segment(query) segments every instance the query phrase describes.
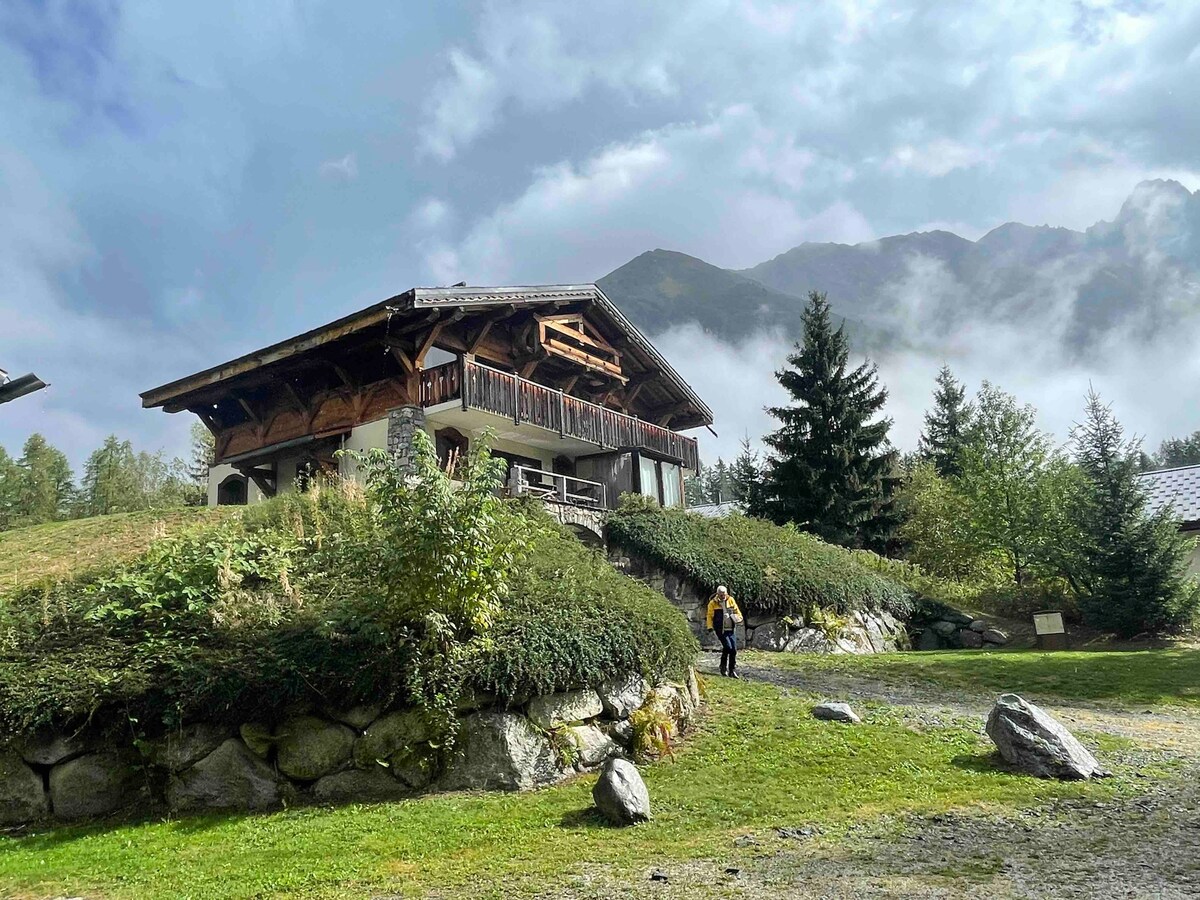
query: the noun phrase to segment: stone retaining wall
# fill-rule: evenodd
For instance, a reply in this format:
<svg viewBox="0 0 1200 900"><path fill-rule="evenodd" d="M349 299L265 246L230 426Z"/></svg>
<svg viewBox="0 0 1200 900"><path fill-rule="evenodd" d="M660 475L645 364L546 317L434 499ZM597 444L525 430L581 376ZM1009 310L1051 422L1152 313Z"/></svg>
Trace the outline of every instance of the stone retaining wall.
<svg viewBox="0 0 1200 900"><path fill-rule="evenodd" d="M795 617L747 614L745 623L737 628L740 646L771 651L835 654L865 654L910 649L910 641L905 625L885 611L853 612L845 621L834 623L804 622ZM709 594L691 581L667 570L651 560L623 548L610 546L609 559L617 569L641 581L662 594L684 615L704 648L713 650L719 646L715 637L705 627Z"/></svg>
<svg viewBox="0 0 1200 900"><path fill-rule="evenodd" d="M501 708L478 701L463 712L456 753L443 760L429 743L433 736L416 710L362 706L349 709L307 708L277 723L245 723L239 728L207 723L192 724L136 748L85 734L65 735L50 732L0 742L0 828L47 821L89 819L135 808L152 811L255 810L302 802L333 803L395 799L430 790L524 790L558 781L575 773L596 769L610 757L630 755L634 738L633 713L648 708L676 737L696 717L701 701L694 671L684 683L651 684L634 675L575 691L535 698L520 708Z"/></svg>

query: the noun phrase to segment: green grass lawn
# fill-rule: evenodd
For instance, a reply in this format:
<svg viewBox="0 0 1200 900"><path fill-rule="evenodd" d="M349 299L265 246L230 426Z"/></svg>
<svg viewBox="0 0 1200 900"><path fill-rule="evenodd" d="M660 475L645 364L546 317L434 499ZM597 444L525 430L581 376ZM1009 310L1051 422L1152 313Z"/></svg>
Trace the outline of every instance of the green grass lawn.
<svg viewBox="0 0 1200 900"><path fill-rule="evenodd" d="M155 539L169 532L202 520L210 516L227 514L227 509L193 508L151 510L51 523L0 532L0 596L7 591L61 578L98 567L127 560L146 550Z"/></svg>
<svg viewBox="0 0 1200 900"><path fill-rule="evenodd" d="M671 760L644 769L656 818L632 830L607 828L590 812L593 776L526 795L435 795L399 803L329 809L299 808L268 815L241 815L70 828L21 837L0 838L0 895L28 898L81 895L110 898L364 897L379 893L438 890L440 896L477 898L549 891L589 865L643 879L647 868L683 859L732 859L734 836L781 826L821 826L832 837L844 826L906 811L927 812L969 807L1016 808L1063 796L1107 797L1137 784L1119 770L1115 780L1085 784L1050 782L1006 773L993 766L989 746L972 721L931 729L892 707L866 707L866 724L854 728L811 719L808 700L768 685L712 680L706 719Z"/></svg>
<svg viewBox="0 0 1200 900"><path fill-rule="evenodd" d="M1086 651L1039 652L970 650L949 652L909 652L857 657L787 654L745 653L745 662L772 665L801 672L828 673L865 677L891 683L922 682L972 694L1023 693L1031 697L1106 702L1124 706L1200 706L1200 650Z"/></svg>

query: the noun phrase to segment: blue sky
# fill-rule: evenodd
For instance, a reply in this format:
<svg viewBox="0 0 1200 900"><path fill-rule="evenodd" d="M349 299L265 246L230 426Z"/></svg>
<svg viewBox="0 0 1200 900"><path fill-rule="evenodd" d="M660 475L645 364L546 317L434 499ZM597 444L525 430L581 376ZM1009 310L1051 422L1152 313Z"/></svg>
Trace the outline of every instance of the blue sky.
<svg viewBox="0 0 1200 900"><path fill-rule="evenodd" d="M0 444L15 452L31 430L41 430L77 463L110 432L181 453L189 421L139 409L137 392L336 317L416 284L594 280L645 249L666 246L735 268L754 264L805 240L853 241L942 226L972 238L1007 220L1083 227L1112 216L1138 180L1163 175L1200 188L1200 4L1183 3L718 2L327 3L310 0L190 4L9 1L0 6L0 365L15 373L36 370L53 388L0 410ZM680 369L693 368L688 339L666 337ZM904 435L917 411L895 412ZM726 435L753 425L735 418Z"/></svg>

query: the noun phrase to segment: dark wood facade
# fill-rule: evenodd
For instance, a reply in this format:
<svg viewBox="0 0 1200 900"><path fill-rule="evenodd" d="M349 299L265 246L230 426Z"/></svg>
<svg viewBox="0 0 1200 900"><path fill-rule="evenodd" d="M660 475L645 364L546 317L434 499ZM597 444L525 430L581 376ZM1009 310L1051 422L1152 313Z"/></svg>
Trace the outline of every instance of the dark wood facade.
<svg viewBox="0 0 1200 900"><path fill-rule="evenodd" d="M406 405L434 406L449 400L606 447L638 447L696 466L696 442L674 431L712 423L712 413L675 371L593 284L546 287L415 289L323 327L142 394L143 406L195 413L215 435L217 462L247 462L303 440L329 438L385 416L389 409ZM455 357L452 363L426 367L429 354L436 350Z"/></svg>

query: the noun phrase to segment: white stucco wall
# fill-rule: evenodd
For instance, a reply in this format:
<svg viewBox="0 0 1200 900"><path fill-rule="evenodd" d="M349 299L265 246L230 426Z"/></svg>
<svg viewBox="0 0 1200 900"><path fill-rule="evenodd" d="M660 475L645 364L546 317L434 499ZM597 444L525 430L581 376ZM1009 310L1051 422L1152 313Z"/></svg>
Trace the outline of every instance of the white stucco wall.
<svg viewBox="0 0 1200 900"><path fill-rule="evenodd" d="M361 453L374 448L387 450L387 438L388 420L386 416L380 419L357 426L345 437L342 446L343 450ZM354 477L357 467L353 460L343 456L340 461L339 468L342 475L348 478Z"/></svg>
<svg viewBox="0 0 1200 900"><path fill-rule="evenodd" d="M228 476L240 474L232 466L221 464L210 467L207 496L207 502L209 506L217 506L217 494L219 486ZM247 478L247 504L261 502L263 495L255 483Z"/></svg>

